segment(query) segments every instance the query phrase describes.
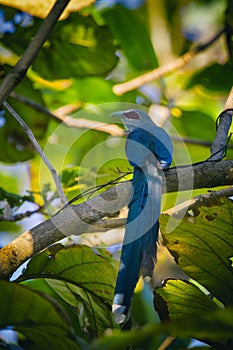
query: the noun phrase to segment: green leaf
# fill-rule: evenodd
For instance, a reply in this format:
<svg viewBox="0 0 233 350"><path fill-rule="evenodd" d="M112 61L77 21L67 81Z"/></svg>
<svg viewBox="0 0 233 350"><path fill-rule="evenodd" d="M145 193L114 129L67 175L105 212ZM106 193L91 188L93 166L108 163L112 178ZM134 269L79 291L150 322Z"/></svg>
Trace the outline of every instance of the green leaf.
<svg viewBox="0 0 233 350"><path fill-rule="evenodd" d="M230 259L233 255L233 237L232 233L233 221L233 204L230 199L222 198L217 200L204 203L199 207L197 212L186 213L182 220L176 216L161 215L160 220L161 229L166 246L174 257L179 266L192 278L202 285L225 305L233 305L233 274L232 263Z"/></svg>
<svg viewBox="0 0 233 350"><path fill-rule="evenodd" d="M230 345L229 341L233 341L233 321L231 315L233 308L220 309L212 299L193 284L187 281L168 279L164 286L155 290L154 294L155 298L154 301L155 307L159 314L161 319L168 322L163 324L169 333L169 334L181 337L190 337L198 339L210 344L217 342L221 344L221 349ZM178 323L180 327L176 327Z"/></svg>
<svg viewBox="0 0 233 350"><path fill-rule="evenodd" d="M72 88L74 92L74 96L77 102L77 96L80 102L89 103L96 103L94 104L109 102L114 102L119 101L119 97L118 97L113 93L112 88L113 84L109 80L105 80L100 77L87 77L73 80Z"/></svg>
<svg viewBox="0 0 233 350"><path fill-rule="evenodd" d="M167 324L166 328L168 333L181 337L191 337L209 344L215 349L227 350L232 349L233 345L233 327L232 316L233 308L227 308L221 310L221 309L208 313L202 315L202 317L193 317L176 320L173 322ZM177 322L179 322L179 327L177 327Z"/></svg>
<svg viewBox="0 0 233 350"><path fill-rule="evenodd" d="M197 317L201 315L206 312L210 312L217 309L217 305L213 302L211 298L205 294L197 287L193 284L187 281L170 279L166 281L163 287L155 289L154 296L155 308L159 315L161 320L178 320L184 318L188 318Z"/></svg>
<svg viewBox="0 0 233 350"><path fill-rule="evenodd" d="M30 349L43 349L45 350L51 347L63 350L72 349L81 349L77 342L70 326L69 320L61 307L51 298L42 293L17 284L4 281L0 281L0 298L1 302L0 317L0 327L3 329L9 327L13 327L18 332L24 335L30 343Z"/></svg>
<svg viewBox="0 0 233 350"><path fill-rule="evenodd" d="M190 137L191 138L210 141L214 139L216 131L216 127L213 118L209 115L205 113L201 112L197 109L198 110L182 110L182 114L181 118L173 118L173 124L182 134L182 136ZM201 129L200 127L201 124Z"/></svg>
<svg viewBox="0 0 233 350"><path fill-rule="evenodd" d="M5 111L4 117L5 119L5 124L0 129L0 161L7 162L16 162L25 161L33 157L36 153L36 152L30 140L21 126L8 111ZM39 143L41 143L45 135L49 121L47 116L20 102L9 96L8 102L20 116L31 130ZM39 90L35 90L30 80L25 77L19 86L16 87L15 92L28 98L42 105L44 104Z"/></svg>
<svg viewBox="0 0 233 350"><path fill-rule="evenodd" d="M188 89L193 87L197 85L200 85L212 92L221 92L225 94L228 94L229 90L231 90L232 84L232 80L233 70L232 65L228 63L224 65L221 65L216 63L206 68L205 68L197 73L195 73L189 81L186 87Z"/></svg>
<svg viewBox="0 0 233 350"><path fill-rule="evenodd" d="M56 27L49 37L49 39L40 52L37 58L33 64L33 69L47 79L59 79L73 77L82 77L92 75L105 75L113 69L117 63L118 59L115 53L115 47L113 42L113 38L109 29L105 26L99 26L91 16L84 16L74 13L65 20L57 23Z"/></svg>
<svg viewBox="0 0 233 350"><path fill-rule="evenodd" d="M34 202L34 198L33 195L23 196L13 193L5 191L1 186L0 189L0 201L5 200L9 203L10 207L20 206L24 201L27 201Z"/></svg>
<svg viewBox="0 0 233 350"><path fill-rule="evenodd" d="M23 274L17 281L34 278L46 278L52 288L68 303L74 307L84 332L88 337L93 337L101 333L107 328L112 327L111 305L113 297L116 272L108 259L96 253L90 248L84 245L80 246L79 245L71 246L64 248L62 245L58 244L47 249L33 258L29 263Z"/></svg>
<svg viewBox="0 0 233 350"><path fill-rule="evenodd" d="M145 23L143 23L137 11L128 10L120 6L116 6L106 12L102 15L109 26L114 36L118 41L125 54L129 60L132 65L136 68L140 70L148 70L157 67L158 63L153 48Z"/></svg>
<svg viewBox="0 0 233 350"><path fill-rule="evenodd" d="M105 335L98 340L94 341L91 345L89 349L92 350L120 350L129 348L126 346L133 346L141 349L148 350L152 348L155 348L150 346L155 340L157 338L161 335L161 329L159 324L147 324L149 325L135 329L130 330L132 331L125 331L123 332L119 330L115 330L109 334Z"/></svg>

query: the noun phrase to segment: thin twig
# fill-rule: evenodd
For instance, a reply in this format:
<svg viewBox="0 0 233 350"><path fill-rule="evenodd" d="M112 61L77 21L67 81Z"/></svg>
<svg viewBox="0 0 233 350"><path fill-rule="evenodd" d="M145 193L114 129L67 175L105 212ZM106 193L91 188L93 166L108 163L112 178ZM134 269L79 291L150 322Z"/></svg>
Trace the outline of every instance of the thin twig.
<svg viewBox="0 0 233 350"><path fill-rule="evenodd" d="M159 350L166 350L176 339L176 337L168 336L167 336L160 346L156 349Z"/></svg>
<svg viewBox="0 0 233 350"><path fill-rule="evenodd" d="M211 147L211 160L220 160L224 157L226 149L228 137L229 130L232 122L233 110L233 87L232 87L224 108L224 111L220 114L218 118L219 122L217 128L216 136L214 141Z"/></svg>
<svg viewBox="0 0 233 350"><path fill-rule="evenodd" d="M54 180L58 193L59 196L63 204L67 204L67 199L63 191L63 189L59 179L56 171L46 156L36 139L31 130L17 113L6 101L3 101L3 105L19 123L22 127L32 143L38 153L41 157L43 161L46 165L48 168Z"/></svg>
<svg viewBox="0 0 233 350"><path fill-rule="evenodd" d="M215 36L205 43L198 45L194 48L180 57L175 60L174 61L159 67L149 72L139 76L129 81L119 84L113 85L113 92L117 95L122 95L127 92L138 88L143 85L144 85L165 75L173 72L185 66L195 55L204 50L208 47L220 37L224 31L222 28Z"/></svg>
<svg viewBox="0 0 233 350"><path fill-rule="evenodd" d="M42 23L33 40L28 46L23 55L5 78L2 83L0 89L0 107L2 103L9 95L13 90L21 81L26 74L28 69L35 59L42 47L51 31L55 25L61 14L68 4L70 0L57 0L53 7L48 15Z"/></svg>
<svg viewBox="0 0 233 350"><path fill-rule="evenodd" d="M29 210L22 213L13 214L11 215L0 215L0 221L11 222L16 222L21 220L25 218L27 218L33 215L33 214L40 213L44 208L44 206L40 206L40 207L34 210L30 211Z"/></svg>
<svg viewBox="0 0 233 350"><path fill-rule="evenodd" d="M224 110L231 109L233 109L233 85L232 88L230 92L225 105Z"/></svg>
<svg viewBox="0 0 233 350"><path fill-rule="evenodd" d="M12 92L10 96L25 104L57 121L64 123L65 126L83 129L93 129L110 134L111 136L120 137L125 136L124 130L118 126L113 124L109 124L101 122L79 118L74 118L62 113L58 113L55 111L51 112L45 107L21 95Z"/></svg>

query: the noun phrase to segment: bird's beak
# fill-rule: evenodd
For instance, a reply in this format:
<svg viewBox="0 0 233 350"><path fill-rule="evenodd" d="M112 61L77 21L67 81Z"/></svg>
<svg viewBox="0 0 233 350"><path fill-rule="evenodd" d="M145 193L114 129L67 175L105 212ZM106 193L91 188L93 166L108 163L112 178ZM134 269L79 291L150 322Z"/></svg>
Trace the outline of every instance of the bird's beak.
<svg viewBox="0 0 233 350"><path fill-rule="evenodd" d="M113 118L123 118L124 116L123 117L123 112L121 111L116 111L118 112L114 112L110 114L110 117Z"/></svg>

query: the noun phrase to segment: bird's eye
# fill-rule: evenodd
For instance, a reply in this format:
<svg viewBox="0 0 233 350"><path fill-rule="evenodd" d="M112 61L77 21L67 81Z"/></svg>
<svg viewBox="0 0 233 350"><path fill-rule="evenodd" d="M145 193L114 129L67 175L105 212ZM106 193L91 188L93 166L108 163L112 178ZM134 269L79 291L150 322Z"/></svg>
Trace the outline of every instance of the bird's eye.
<svg viewBox="0 0 233 350"><path fill-rule="evenodd" d="M135 119L139 120L141 119L140 115L136 112L132 110L130 111L126 111L124 112L124 116L128 119Z"/></svg>

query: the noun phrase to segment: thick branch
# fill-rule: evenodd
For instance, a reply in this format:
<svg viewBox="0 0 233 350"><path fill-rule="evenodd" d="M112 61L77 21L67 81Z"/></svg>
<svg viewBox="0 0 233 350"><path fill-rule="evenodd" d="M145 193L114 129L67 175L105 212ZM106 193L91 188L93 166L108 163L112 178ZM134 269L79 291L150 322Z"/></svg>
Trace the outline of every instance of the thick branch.
<svg viewBox="0 0 233 350"><path fill-rule="evenodd" d="M97 196L77 205L66 206L54 216L31 229L20 236L0 250L0 278L7 278L26 260L48 246L70 235L79 235L83 233L92 232L95 230L95 223L97 224L96 231L98 232L98 226L102 230L101 223L101 219L109 215L118 211L128 203L131 195L131 182L127 181L119 184L114 188L108 190ZM233 185L233 161L227 160L219 162L205 162L192 166L183 166L165 171L165 179L164 192L169 192L182 191L200 188L210 188L218 186L229 185ZM125 223L121 220L120 224Z"/></svg>
<svg viewBox="0 0 233 350"><path fill-rule="evenodd" d="M55 4L46 19L44 20L36 34L33 41L29 45L22 56L14 67L5 78L2 83L0 89L0 107L5 98L6 99L14 88L18 85L25 75L28 69L35 59L40 50L47 39L47 38L63 11L66 7L70 0L57 0Z"/></svg>

